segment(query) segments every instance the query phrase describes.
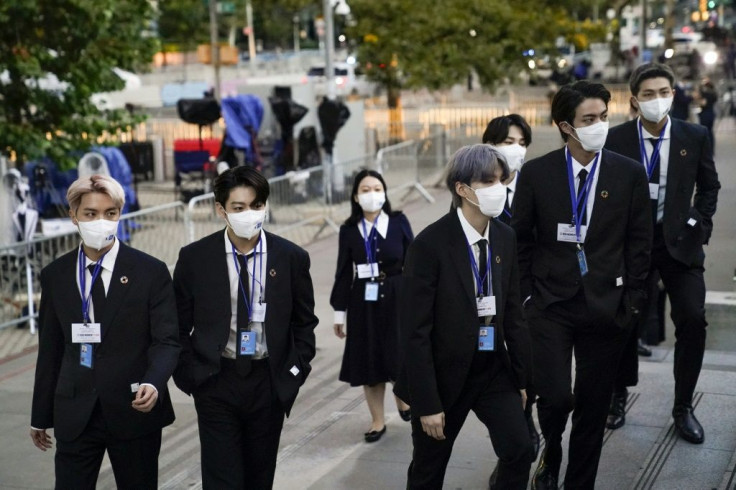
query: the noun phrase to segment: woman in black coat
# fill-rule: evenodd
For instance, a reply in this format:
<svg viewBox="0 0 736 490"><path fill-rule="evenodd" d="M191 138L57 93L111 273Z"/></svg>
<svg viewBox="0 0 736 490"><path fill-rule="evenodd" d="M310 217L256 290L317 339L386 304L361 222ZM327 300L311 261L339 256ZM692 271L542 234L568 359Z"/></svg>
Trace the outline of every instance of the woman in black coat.
<svg viewBox="0 0 736 490"><path fill-rule="evenodd" d="M399 344L398 312L401 277L406 250L413 239L411 227L405 215L400 212L393 212L386 196L386 186L382 176L373 170L363 170L356 175L351 194L351 215L340 228L337 268L330 302L335 311L334 331L339 338L347 338L339 379L354 386L363 386L372 421L370 430L364 434L366 442L376 442L385 433L384 406L385 382L394 382L398 374ZM402 420L410 421L410 407L397 398L396 401Z"/></svg>

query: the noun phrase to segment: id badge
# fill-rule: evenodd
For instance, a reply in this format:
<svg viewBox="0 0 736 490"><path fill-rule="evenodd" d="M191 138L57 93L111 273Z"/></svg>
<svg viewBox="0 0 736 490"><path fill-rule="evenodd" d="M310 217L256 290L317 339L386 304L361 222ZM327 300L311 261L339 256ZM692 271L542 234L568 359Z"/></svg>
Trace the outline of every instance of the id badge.
<svg viewBox="0 0 736 490"><path fill-rule="evenodd" d="M478 315L480 317L492 316L496 314L496 305L495 296L486 296L481 298L476 298L476 300Z"/></svg>
<svg viewBox="0 0 736 490"><path fill-rule="evenodd" d="M585 254L584 249L580 249L576 251L578 261L581 273L581 276L585 276L588 272L588 269L587 262Z"/></svg>
<svg viewBox="0 0 736 490"><path fill-rule="evenodd" d="M481 325L479 329L478 346L478 351L495 351L495 327L492 323L491 325Z"/></svg>
<svg viewBox="0 0 736 490"><path fill-rule="evenodd" d="M363 279L367 279L379 276L379 268L377 263L370 263L368 264L358 264L357 269L358 274L358 278Z"/></svg>
<svg viewBox="0 0 736 490"><path fill-rule="evenodd" d="M378 300L378 295L379 287L378 283L374 282L366 282L365 293L364 299L367 301L374 302Z"/></svg>
<svg viewBox="0 0 736 490"><path fill-rule="evenodd" d="M252 308L252 316L251 321L261 323L265 322L267 303L257 303L259 302L253 304Z"/></svg>
<svg viewBox="0 0 736 490"><path fill-rule="evenodd" d="M80 365L87 368L93 368L93 357L92 359L93 351L93 345L88 343L82 343L80 346Z"/></svg>
<svg viewBox="0 0 736 490"><path fill-rule="evenodd" d="M578 241L576 234L576 230L575 226L567 223L558 223L557 234L557 241L576 243L581 243L585 241L587 230L587 225L581 225L580 230L580 241Z"/></svg>
<svg viewBox="0 0 736 490"><path fill-rule="evenodd" d="M99 323L90 323L86 324L82 323L72 323L72 343L101 343L101 327Z"/></svg>
<svg viewBox="0 0 736 490"><path fill-rule="evenodd" d="M651 200L658 200L659 196L659 184L655 183L649 183L649 196Z"/></svg>
<svg viewBox="0 0 736 490"><path fill-rule="evenodd" d="M238 355L247 356L254 355L256 350L256 332L244 330L239 330L239 336Z"/></svg>

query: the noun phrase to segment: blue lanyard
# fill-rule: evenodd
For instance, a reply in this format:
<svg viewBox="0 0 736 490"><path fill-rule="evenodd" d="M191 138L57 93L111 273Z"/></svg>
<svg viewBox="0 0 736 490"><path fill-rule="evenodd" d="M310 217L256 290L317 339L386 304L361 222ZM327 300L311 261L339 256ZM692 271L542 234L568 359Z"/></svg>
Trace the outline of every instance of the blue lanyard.
<svg viewBox="0 0 736 490"><path fill-rule="evenodd" d="M262 285L260 280L256 280L256 261L258 260L260 265L259 270L259 278L262 277L263 260L262 253L262 240L259 240L255 253L253 265L253 272L251 275L252 278L250 292L250 298L246 298L245 288L242 281L239 264L235 247L231 242L233 261L239 281L239 289L243 297L248 316L248 323L250 323L255 287L257 281L261 290L261 294L259 297L262 301ZM246 263L246 271L247 269L247 261Z"/></svg>
<svg viewBox="0 0 736 490"><path fill-rule="evenodd" d="M86 277L85 268L86 259L83 251L83 247L80 247L78 259L78 263L80 290L82 302L82 312L83 320L85 324L90 321L89 314L90 297L92 292L90 286L90 290L89 294L85 295L86 287ZM91 283L93 285L101 273L103 260L107 253L107 252L101 256L96 263L92 274Z"/></svg>
<svg viewBox="0 0 736 490"><path fill-rule="evenodd" d="M467 243L469 256L474 276L476 280L477 289L479 297L485 296L488 291L485 287L488 283L487 279L489 278L491 271L491 251L490 240L488 240L487 247L487 251L486 270L484 275L481 279L479 268L474 255L472 247L469 242Z"/></svg>
<svg viewBox="0 0 736 490"><path fill-rule="evenodd" d="M370 233L367 232L365 217L361 221L363 231L364 243L367 261L371 268L371 276L374 277L373 270L373 265L376 261L376 253L372 250L376 248L376 244L374 239L377 233L377 223L380 216L380 212L376 217L373 223L373 226Z"/></svg>
<svg viewBox="0 0 736 490"><path fill-rule="evenodd" d="M668 120L661 131L657 142L652 152L651 159L647 157L647 154L644 142L642 124L641 120L639 120L638 125L640 144L640 151L642 162L645 164L648 177L650 181L654 170L658 164L660 159L660 151L664 138L665 131L670 120Z"/></svg>
<svg viewBox="0 0 736 490"><path fill-rule="evenodd" d="M576 193L572 165L572 158L570 152L566 148L566 155L569 186L572 204L573 224L576 229L576 237L578 242L580 242L580 229L582 222L582 216L577 215L580 201L578 197L582 200L582 205L583 212L587 212L587 205L589 194L597 167L598 161L600 156L600 152L596 154L595 160L583 189L580 190L580 193Z"/></svg>

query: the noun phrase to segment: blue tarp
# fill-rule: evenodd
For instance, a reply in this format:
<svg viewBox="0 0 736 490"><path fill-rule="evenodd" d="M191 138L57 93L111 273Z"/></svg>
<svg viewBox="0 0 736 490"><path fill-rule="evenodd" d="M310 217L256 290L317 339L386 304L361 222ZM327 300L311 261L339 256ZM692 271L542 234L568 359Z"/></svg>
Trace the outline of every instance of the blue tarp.
<svg viewBox="0 0 736 490"><path fill-rule="evenodd" d="M255 161L255 156L252 143L253 139L257 137L263 119L264 111L263 104L257 96L246 94L222 99L221 104L222 114L225 120L226 126L226 131L225 144L231 147L244 150L248 161Z"/></svg>

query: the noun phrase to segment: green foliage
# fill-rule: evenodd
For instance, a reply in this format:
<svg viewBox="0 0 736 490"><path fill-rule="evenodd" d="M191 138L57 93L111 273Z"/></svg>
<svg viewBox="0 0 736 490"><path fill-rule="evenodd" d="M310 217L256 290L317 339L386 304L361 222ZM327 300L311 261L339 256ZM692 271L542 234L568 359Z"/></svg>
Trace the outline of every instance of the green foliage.
<svg viewBox="0 0 736 490"><path fill-rule="evenodd" d="M90 101L91 94L122 89L125 83L112 71L114 67L131 70L146 67L154 51L155 40L145 35L153 16L148 0L1 0L0 5L0 75L0 152L14 154L20 163L33 159L48 156L65 168L75 165L69 152L87 149L102 134L123 129L133 122L133 118L122 111L100 112ZM67 87L54 91L46 90L42 86L52 76Z"/></svg>
<svg viewBox="0 0 736 490"><path fill-rule="evenodd" d="M522 53L531 47L539 53L552 52L557 36L563 36L579 44L591 35L605 34L605 30L598 24L575 21L564 7L564 2L533 0L522 2L509 2L503 0L349 0L353 16L358 23L350 30L351 37L358 40L358 57L369 77L395 92L399 87L440 89L464 82L471 71L476 72L483 86L491 90L501 81L514 78L526 69ZM585 10L585 2L576 1L569 4Z"/></svg>
<svg viewBox="0 0 736 490"><path fill-rule="evenodd" d="M209 19L206 1L198 0L160 0L158 6L159 13L158 20L158 29L160 38L164 43L180 45L185 51L193 48L196 44L209 41L209 29L208 25Z"/></svg>

